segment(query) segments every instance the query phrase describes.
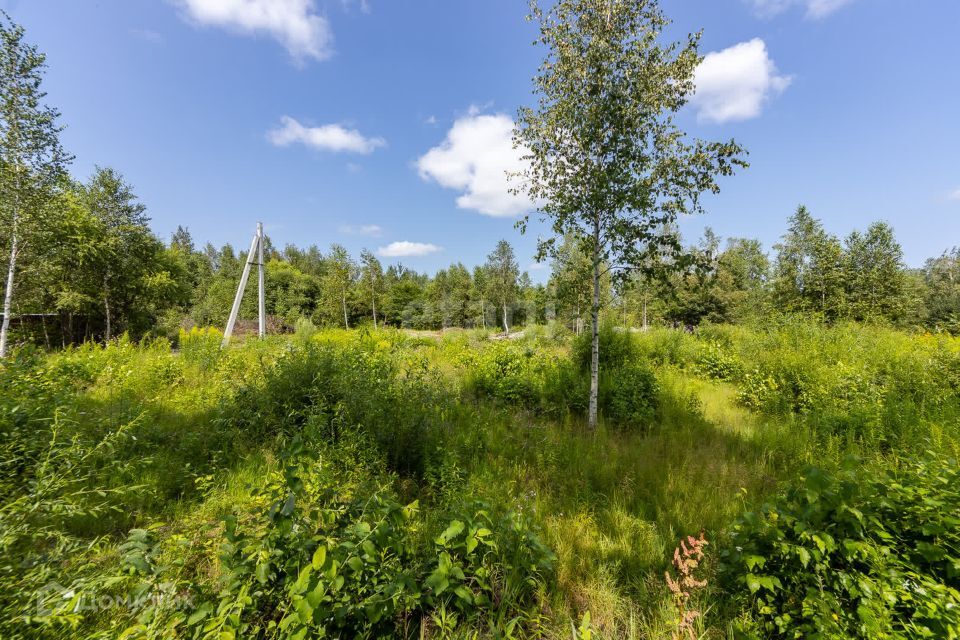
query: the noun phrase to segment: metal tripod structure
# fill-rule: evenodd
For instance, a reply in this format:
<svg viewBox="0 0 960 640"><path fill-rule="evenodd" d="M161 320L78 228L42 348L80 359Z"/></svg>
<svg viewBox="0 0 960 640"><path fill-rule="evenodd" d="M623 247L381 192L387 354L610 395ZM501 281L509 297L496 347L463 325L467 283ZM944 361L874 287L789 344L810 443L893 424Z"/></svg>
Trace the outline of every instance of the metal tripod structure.
<svg viewBox="0 0 960 640"><path fill-rule="evenodd" d="M224 333L221 348L226 347L229 343L238 314L252 265L258 265L258 336L262 339L265 335L266 325L265 302L265 278L263 252L263 245L264 239L262 223L258 222L255 234L251 244L235 298Z"/></svg>

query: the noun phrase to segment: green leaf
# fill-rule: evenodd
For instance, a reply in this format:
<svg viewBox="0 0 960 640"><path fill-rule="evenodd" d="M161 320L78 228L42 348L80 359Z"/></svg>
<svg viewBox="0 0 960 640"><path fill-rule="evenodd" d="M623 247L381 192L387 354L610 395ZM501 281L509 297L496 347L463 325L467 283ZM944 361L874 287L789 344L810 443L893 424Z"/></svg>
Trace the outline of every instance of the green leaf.
<svg viewBox="0 0 960 640"><path fill-rule="evenodd" d="M316 550L313 555L312 560L312 567L318 570L322 569L326 561L327 550L325 545L320 545Z"/></svg>
<svg viewBox="0 0 960 640"><path fill-rule="evenodd" d="M426 586L432 589L434 593L438 595L444 592L450 584L446 573L440 567L432 572L425 582Z"/></svg>
<svg viewBox="0 0 960 640"><path fill-rule="evenodd" d="M439 545L445 545L453 538L460 534L464 529L464 523L458 520L453 520L442 534L434 541Z"/></svg>
<svg viewBox="0 0 960 640"><path fill-rule="evenodd" d="M212 610L212 605L208 603L204 603L192 614L187 618L187 625L192 626L204 619Z"/></svg>

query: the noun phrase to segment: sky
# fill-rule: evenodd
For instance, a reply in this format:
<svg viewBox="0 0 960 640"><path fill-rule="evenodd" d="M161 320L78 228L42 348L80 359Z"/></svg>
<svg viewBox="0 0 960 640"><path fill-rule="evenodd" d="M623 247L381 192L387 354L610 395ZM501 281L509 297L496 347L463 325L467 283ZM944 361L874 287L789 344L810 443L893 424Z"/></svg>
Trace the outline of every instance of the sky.
<svg viewBox="0 0 960 640"><path fill-rule="evenodd" d="M479 265L500 238L509 239L536 282L545 280L548 271L532 262L537 236L547 228L536 221L522 237L513 225L532 205L509 192L505 172L523 167L509 137L518 107L532 104L531 79L544 52L532 45L536 33L523 0L0 0L0 6L27 30L27 39L47 55L46 100L62 112L64 146L76 157L70 171L83 180L99 165L119 169L146 205L154 231L165 240L180 225L187 226L198 244L246 246L259 220L276 246L342 243L356 256L363 247L376 251L384 261L431 272L455 262ZM911 267L960 243L960 40L960 1L941 0L661 0L662 9L674 21L664 35L675 40L702 29L701 51L706 57L697 71L697 92L677 121L691 136L712 140L735 139L749 150L749 168L721 182L722 193L705 199L707 214L682 220L681 230L693 242L708 225L723 237L758 237L769 250L784 232L788 216L802 203L839 237L881 219L893 225Z"/></svg>

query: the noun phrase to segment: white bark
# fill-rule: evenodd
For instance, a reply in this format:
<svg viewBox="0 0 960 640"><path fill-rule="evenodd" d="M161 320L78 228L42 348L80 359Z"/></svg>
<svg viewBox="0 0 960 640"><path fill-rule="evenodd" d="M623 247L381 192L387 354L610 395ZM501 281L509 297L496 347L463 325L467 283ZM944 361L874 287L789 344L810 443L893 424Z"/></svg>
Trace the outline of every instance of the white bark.
<svg viewBox="0 0 960 640"><path fill-rule="evenodd" d="M591 372L588 418L588 427L592 430L596 428L598 420L599 356L599 319L600 297L600 270L599 247L599 225L597 224L594 231L593 280L593 296L591 313L592 327Z"/></svg>
<svg viewBox="0 0 960 640"><path fill-rule="evenodd" d="M16 213L14 218L7 278L4 298L2 326L0 326L0 358L6 357L9 327L10 323L12 308L12 302L15 278L16 264L19 248L19 242Z"/></svg>
<svg viewBox="0 0 960 640"><path fill-rule="evenodd" d="M108 277L104 276L103 300L105 313L106 326L105 327L105 343L108 343L111 339L112 335L111 330L112 329L111 322L111 308L109 302L109 294Z"/></svg>

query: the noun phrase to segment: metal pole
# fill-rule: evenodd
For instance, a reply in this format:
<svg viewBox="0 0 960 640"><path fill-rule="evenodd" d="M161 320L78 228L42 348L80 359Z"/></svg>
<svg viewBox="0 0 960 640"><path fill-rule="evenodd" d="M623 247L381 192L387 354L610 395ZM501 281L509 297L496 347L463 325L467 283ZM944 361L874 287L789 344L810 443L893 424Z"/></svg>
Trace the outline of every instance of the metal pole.
<svg viewBox="0 0 960 640"><path fill-rule="evenodd" d="M258 247L258 261L259 265L258 282L258 307L259 329L259 336L261 339L265 336L266 326L265 301L265 275L264 254L263 247L264 243L263 238L263 227L262 223L258 222L257 227Z"/></svg>
<svg viewBox="0 0 960 640"><path fill-rule="evenodd" d="M229 342L237 317L242 300L244 291L249 275L250 267L253 262L258 247L260 243L259 229L253 239L249 250L246 262L243 269L237 292L224 334L221 347L226 347Z"/></svg>

